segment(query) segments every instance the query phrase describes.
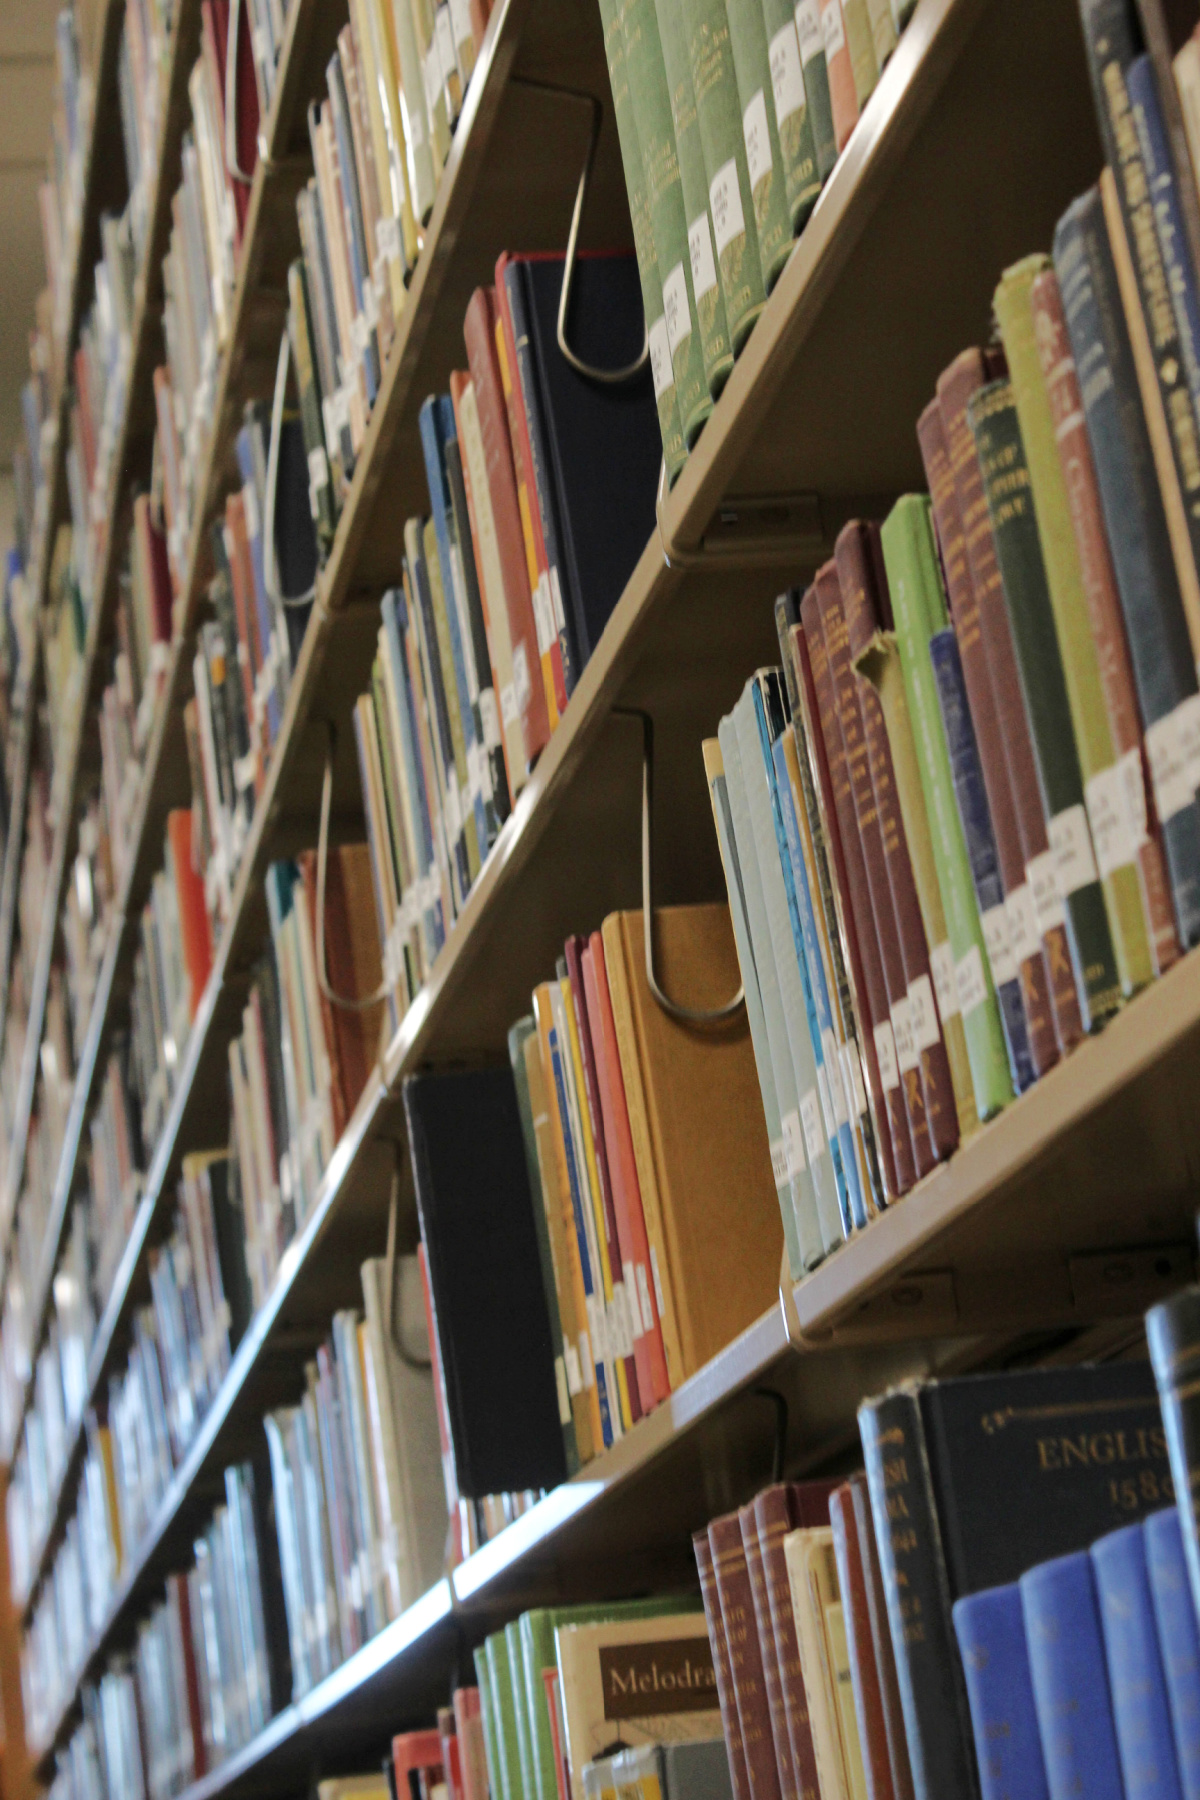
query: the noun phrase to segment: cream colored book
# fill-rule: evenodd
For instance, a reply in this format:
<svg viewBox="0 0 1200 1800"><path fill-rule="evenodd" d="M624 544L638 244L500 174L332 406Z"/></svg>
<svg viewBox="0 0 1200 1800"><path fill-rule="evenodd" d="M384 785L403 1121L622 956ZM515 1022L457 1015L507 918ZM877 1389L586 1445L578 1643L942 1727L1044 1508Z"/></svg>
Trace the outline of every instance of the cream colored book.
<svg viewBox="0 0 1200 1800"><path fill-rule="evenodd" d="M583 1768L619 1743L630 1748L645 1744L693 1741L721 1735L721 1723L711 1651L704 1614L699 1611L558 1627L555 1634L560 1689L566 1732L565 1758L569 1767L572 1795L584 1795Z"/></svg>
<svg viewBox="0 0 1200 1800"><path fill-rule="evenodd" d="M825 1526L790 1531L783 1541L797 1637L822 1800L860 1800L850 1782L842 1742L842 1729L836 1684L830 1657L825 1621L825 1602L839 1598L831 1529Z"/></svg>
<svg viewBox="0 0 1200 1800"><path fill-rule="evenodd" d="M389 1790L386 1777L381 1774L371 1774L328 1778L316 1784L318 1800L389 1800Z"/></svg>

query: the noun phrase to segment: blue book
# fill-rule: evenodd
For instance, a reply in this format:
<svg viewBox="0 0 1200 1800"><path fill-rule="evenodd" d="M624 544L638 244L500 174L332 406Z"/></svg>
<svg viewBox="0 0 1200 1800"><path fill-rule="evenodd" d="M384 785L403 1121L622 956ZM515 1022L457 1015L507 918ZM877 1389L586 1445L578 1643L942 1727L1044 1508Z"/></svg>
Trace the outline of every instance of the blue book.
<svg viewBox="0 0 1200 1800"><path fill-rule="evenodd" d="M963 1661L983 1800L1050 1800L1030 1671L1020 1590L1015 1583L959 1599L953 1607L953 1621Z"/></svg>
<svg viewBox="0 0 1200 1800"><path fill-rule="evenodd" d="M929 644L959 814L1002 1021L1013 1083L1018 1094L1025 1091L1036 1079L1017 968L1009 942L1004 891L973 723L970 715L957 640L952 626L932 635Z"/></svg>
<svg viewBox="0 0 1200 1800"><path fill-rule="evenodd" d="M1109 1671L1109 1687L1127 1800L1181 1800L1169 1704L1147 1569L1144 1530L1140 1521L1104 1536L1092 1546L1091 1554Z"/></svg>
<svg viewBox="0 0 1200 1800"><path fill-rule="evenodd" d="M1054 235L1054 262L1083 401L1088 434L1143 724L1148 731L1197 695L1197 677L1164 508L1099 192L1095 188L1074 202L1059 222ZM1156 798L1178 931L1187 947L1200 940L1200 811L1186 789L1170 793L1164 783Z"/></svg>
<svg viewBox="0 0 1200 1800"><path fill-rule="evenodd" d="M1021 1577L1020 1588L1034 1694L1047 1782L1052 1800L1126 1800L1108 1688L1108 1674L1090 1553L1082 1551L1037 1565Z"/></svg>
<svg viewBox="0 0 1200 1800"><path fill-rule="evenodd" d="M1173 1730L1177 1771L1184 1800L1200 1800L1200 1632L1192 1599L1178 1508L1171 1506L1146 1518L1143 1523L1146 1561Z"/></svg>
<svg viewBox="0 0 1200 1800"><path fill-rule="evenodd" d="M1157 238L1166 275L1188 385L1194 404L1200 408L1200 302L1179 200L1176 173L1163 116L1157 80L1150 55L1143 53L1130 63L1125 78L1152 203Z"/></svg>
<svg viewBox="0 0 1200 1800"><path fill-rule="evenodd" d="M437 878L433 832L413 712L413 699L404 639L408 624L406 600L402 589L393 588L384 593L381 603L384 637L398 697L405 774L416 825L418 857L422 880L427 884L431 875ZM440 895L435 895L421 904L427 963L432 963L445 938Z"/></svg>

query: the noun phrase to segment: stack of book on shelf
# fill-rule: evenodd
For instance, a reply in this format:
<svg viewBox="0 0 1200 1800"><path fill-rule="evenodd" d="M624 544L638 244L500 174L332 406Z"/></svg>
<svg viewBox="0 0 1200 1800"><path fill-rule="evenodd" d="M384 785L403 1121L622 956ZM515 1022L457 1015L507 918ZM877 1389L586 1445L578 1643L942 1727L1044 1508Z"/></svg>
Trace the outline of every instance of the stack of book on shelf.
<svg viewBox="0 0 1200 1800"><path fill-rule="evenodd" d="M201 875L196 869L193 853L193 811L178 809L169 814L163 866L153 878L150 897L143 909L139 947L135 959L131 1003L131 1075L140 1111L142 1141L150 1157L167 1113L185 1055L191 1025L203 996L212 962L212 943Z"/></svg>
<svg viewBox="0 0 1200 1800"><path fill-rule="evenodd" d="M86 167L95 103L96 31L101 25L102 6L93 3L81 8L65 7L57 14L55 34L57 85L52 123L52 149L50 175L39 188L39 204L47 278L52 301L52 332L59 363L69 323L74 265L80 229Z"/></svg>
<svg viewBox="0 0 1200 1800"><path fill-rule="evenodd" d="M135 265L141 267L149 223L149 210L158 174L158 157L164 98L164 88L179 0L150 0L149 4L126 0L118 64L118 95L129 196L127 218Z"/></svg>

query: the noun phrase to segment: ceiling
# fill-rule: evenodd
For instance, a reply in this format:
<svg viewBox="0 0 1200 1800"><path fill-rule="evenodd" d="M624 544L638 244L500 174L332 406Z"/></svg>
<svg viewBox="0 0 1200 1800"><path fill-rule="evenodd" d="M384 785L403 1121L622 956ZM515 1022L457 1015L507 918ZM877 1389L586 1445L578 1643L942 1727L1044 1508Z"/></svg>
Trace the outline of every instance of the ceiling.
<svg viewBox="0 0 1200 1800"><path fill-rule="evenodd" d="M46 282L38 203L38 186L46 176L55 85L54 34L59 0L0 0L0 471L6 474L11 467L12 445L21 429L20 392L29 371L28 344L37 294Z"/></svg>

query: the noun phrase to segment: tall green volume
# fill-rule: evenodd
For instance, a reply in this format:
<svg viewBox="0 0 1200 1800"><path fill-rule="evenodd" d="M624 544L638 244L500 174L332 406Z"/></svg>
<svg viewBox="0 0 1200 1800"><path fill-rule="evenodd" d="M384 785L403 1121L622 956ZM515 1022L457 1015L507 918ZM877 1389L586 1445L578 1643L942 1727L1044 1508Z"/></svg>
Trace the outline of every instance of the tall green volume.
<svg viewBox="0 0 1200 1800"><path fill-rule="evenodd" d="M790 253L793 238L771 78L765 25L760 0L732 0L727 12L744 142L759 243L760 264L765 289L769 294Z"/></svg>
<svg viewBox="0 0 1200 1800"><path fill-rule="evenodd" d="M823 182L830 174L837 160L837 146L834 128L823 30L819 0L795 0L794 16L819 176Z"/></svg>
<svg viewBox="0 0 1200 1800"><path fill-rule="evenodd" d="M679 411L686 444L691 448L711 411L712 401L705 375L703 350L693 289L686 215L671 113L670 97L653 0L621 0L628 82L641 146L646 189L662 286L664 309Z"/></svg>
<svg viewBox="0 0 1200 1800"><path fill-rule="evenodd" d="M1120 776L1086 599L1082 570L1050 404L1036 341L1031 291L1034 280L1052 266L1049 256L1034 254L1005 271L993 300L1003 340L1031 486L1033 504L1089 817L1114 810L1106 792ZM1127 994L1150 981L1155 973L1132 832L1118 834L1118 855L1126 851L1125 859L1108 869L1101 855L1100 872L1121 987Z"/></svg>
<svg viewBox="0 0 1200 1800"><path fill-rule="evenodd" d="M1004 1038L957 805L929 647L930 637L948 623L927 496L909 495L900 498L882 528L882 542L907 700L955 972L955 984L966 1041L978 1117L985 1121L1014 1097Z"/></svg>
<svg viewBox="0 0 1200 1800"><path fill-rule="evenodd" d="M627 75L620 0L599 0L606 52L641 285L665 464L670 483L676 479L688 455L680 420L666 331L662 290L646 192L641 146Z"/></svg>
<svg viewBox="0 0 1200 1800"><path fill-rule="evenodd" d="M706 170L690 64L678 0L656 0L656 13L669 92L688 231L688 244L706 380L713 399L719 395L733 366L733 354L713 243Z"/></svg>
<svg viewBox="0 0 1200 1800"><path fill-rule="evenodd" d="M800 231L817 200L822 183L817 161L813 125L808 102L792 0L762 0L768 45L769 64L791 224L794 235Z"/></svg>
<svg viewBox="0 0 1200 1800"><path fill-rule="evenodd" d="M735 356L739 353L765 301L751 186L743 137L725 0L678 0L690 65L709 194L712 224L731 345Z"/></svg>
<svg viewBox="0 0 1200 1800"><path fill-rule="evenodd" d="M1005 378L978 389L968 403L968 419L976 444L1033 743L1050 844L1048 879L1031 870L1043 932L1050 922L1045 906L1061 907L1075 964L1076 982L1085 1028L1091 1031L1120 1005L1121 992L1105 904L1094 861L1084 802L1083 785L1031 493L1030 479L1011 383Z"/></svg>

